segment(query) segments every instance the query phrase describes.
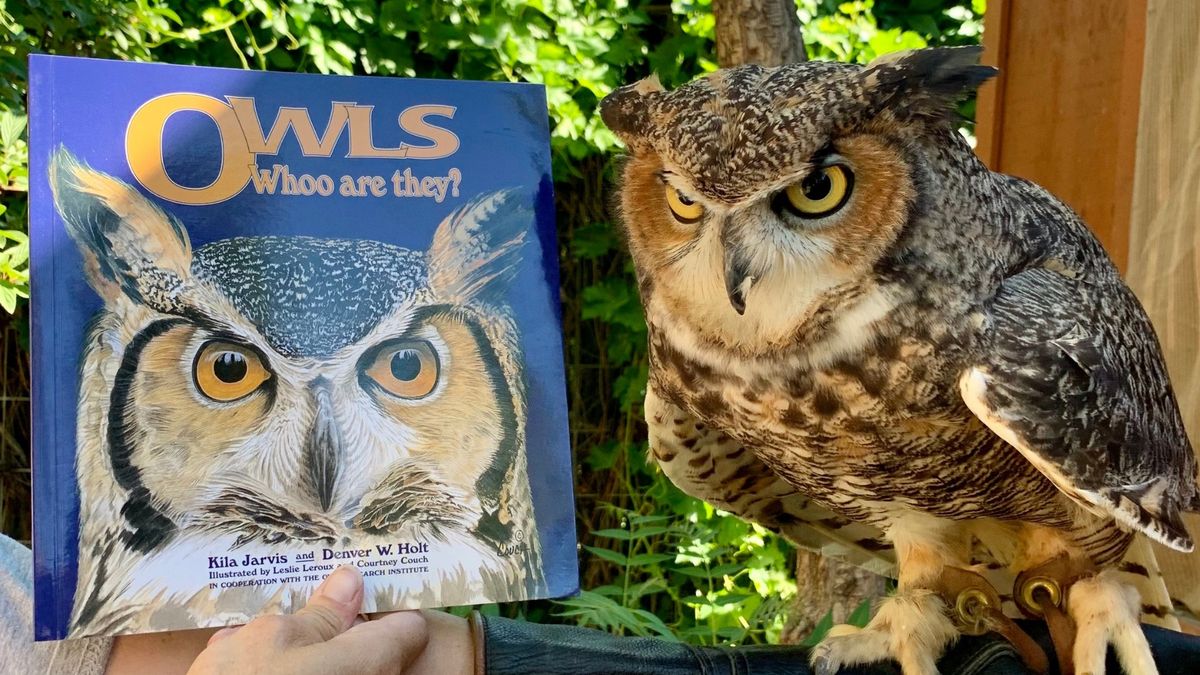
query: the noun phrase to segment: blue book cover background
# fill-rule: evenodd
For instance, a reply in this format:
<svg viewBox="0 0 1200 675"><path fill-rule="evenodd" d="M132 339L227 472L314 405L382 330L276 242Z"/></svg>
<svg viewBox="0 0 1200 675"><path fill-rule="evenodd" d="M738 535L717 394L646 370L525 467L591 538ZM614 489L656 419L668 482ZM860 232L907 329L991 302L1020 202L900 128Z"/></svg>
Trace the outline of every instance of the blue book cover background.
<svg viewBox="0 0 1200 675"><path fill-rule="evenodd" d="M42 56L30 60L32 343L33 358L35 623L37 640L236 624L259 614L295 610L333 567L355 563L366 576L366 612L564 596L578 588L547 121L543 88L537 85L285 74Z"/></svg>

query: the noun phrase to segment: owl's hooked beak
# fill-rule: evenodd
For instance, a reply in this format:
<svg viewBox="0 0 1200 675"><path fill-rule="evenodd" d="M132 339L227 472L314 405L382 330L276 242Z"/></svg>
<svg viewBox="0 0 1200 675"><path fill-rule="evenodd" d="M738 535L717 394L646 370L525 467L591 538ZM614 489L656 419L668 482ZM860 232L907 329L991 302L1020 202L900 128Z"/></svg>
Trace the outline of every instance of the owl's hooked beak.
<svg viewBox="0 0 1200 675"><path fill-rule="evenodd" d="M340 460L343 453L343 437L336 420L330 383L324 377L319 377L310 385L315 405L314 422L308 436L305 451L310 486L318 500L323 511L328 511L333 501L334 489L338 477Z"/></svg>
<svg viewBox="0 0 1200 675"><path fill-rule="evenodd" d="M746 298L756 278L750 274L750 265L749 261L736 242L731 241L730 232L731 227L727 225L721 231L721 240L724 250L724 277L727 294L732 307L740 315L744 315L746 308Z"/></svg>

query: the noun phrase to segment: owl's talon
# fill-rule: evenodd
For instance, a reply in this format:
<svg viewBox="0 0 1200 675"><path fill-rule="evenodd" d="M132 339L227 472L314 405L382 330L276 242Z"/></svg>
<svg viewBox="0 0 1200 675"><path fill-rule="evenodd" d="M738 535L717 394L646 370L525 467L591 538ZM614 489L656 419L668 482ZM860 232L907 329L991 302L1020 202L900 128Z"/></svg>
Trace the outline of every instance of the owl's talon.
<svg viewBox="0 0 1200 675"><path fill-rule="evenodd" d="M816 675L835 675L842 667L862 663L870 663L887 660L893 658L888 648L888 637L883 631L866 629L861 629L852 633L838 635L828 634L813 650L809 660Z"/></svg>
<svg viewBox="0 0 1200 675"><path fill-rule="evenodd" d="M835 627L811 652L810 663L817 675L833 675L846 666L892 660L899 661L904 675L937 675L936 662L948 645L958 636L958 632L947 615L945 603L935 594L929 591L909 591L885 599L875 616L865 628Z"/></svg>
<svg viewBox="0 0 1200 675"><path fill-rule="evenodd" d="M811 657L811 665L815 675L836 675L837 668L826 656L816 656L814 651L814 656Z"/></svg>
<svg viewBox="0 0 1200 675"><path fill-rule="evenodd" d="M863 634L866 629L848 624L836 624L829 629L820 643L814 648L812 658L812 665L815 675L835 675L842 666L850 664L847 662L843 662L838 658L839 652L838 644L843 641L853 641L862 639L871 640L874 636ZM881 650L885 647L881 645ZM885 654L884 658L888 658Z"/></svg>

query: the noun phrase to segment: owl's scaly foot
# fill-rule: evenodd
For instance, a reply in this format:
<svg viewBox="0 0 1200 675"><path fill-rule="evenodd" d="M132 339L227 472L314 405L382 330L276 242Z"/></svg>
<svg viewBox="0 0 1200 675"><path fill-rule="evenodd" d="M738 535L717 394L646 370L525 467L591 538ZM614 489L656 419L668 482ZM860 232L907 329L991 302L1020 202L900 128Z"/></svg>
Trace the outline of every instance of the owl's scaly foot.
<svg viewBox="0 0 1200 675"><path fill-rule="evenodd" d="M847 626L837 626L813 649L810 660L817 675L832 675L845 666L883 661L893 659L900 663L904 675L938 675L936 662L947 646L957 638L959 632L948 616L946 605L934 591L913 589L901 592L884 600L876 614L864 629L857 629Z"/></svg>
<svg viewBox="0 0 1200 675"><path fill-rule="evenodd" d="M1020 574L1014 587L1014 598L1025 613L1046 619L1057 653L1060 671L1077 675L1104 675L1108 644L1113 645L1124 672L1130 675L1157 675L1157 668L1140 624L1141 598L1136 587L1123 581L1116 570L1099 571L1087 560L1062 554L1046 563Z"/></svg>
<svg viewBox="0 0 1200 675"><path fill-rule="evenodd" d="M1094 576L1080 580L1071 587L1067 595L1067 612L1077 626L1073 654L1076 675L1104 675L1108 643L1112 644L1124 672L1130 675L1157 675L1157 670L1147 641L1140 625L1140 596L1135 588L1121 581L1114 570L1106 570Z"/></svg>

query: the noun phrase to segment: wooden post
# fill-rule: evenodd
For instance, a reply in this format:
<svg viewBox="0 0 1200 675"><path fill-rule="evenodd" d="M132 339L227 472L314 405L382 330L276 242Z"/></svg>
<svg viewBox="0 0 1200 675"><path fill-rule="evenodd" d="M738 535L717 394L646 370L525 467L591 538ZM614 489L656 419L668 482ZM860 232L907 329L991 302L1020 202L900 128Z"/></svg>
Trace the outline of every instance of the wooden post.
<svg viewBox="0 0 1200 675"><path fill-rule="evenodd" d="M1024 177L1045 187L1076 210L1091 227L1120 268L1128 259L1129 214L1132 190L1147 0L989 0L984 27L985 62L1000 68L999 77L981 87L977 108L977 152L992 170Z"/></svg>

